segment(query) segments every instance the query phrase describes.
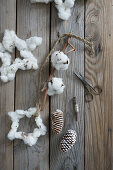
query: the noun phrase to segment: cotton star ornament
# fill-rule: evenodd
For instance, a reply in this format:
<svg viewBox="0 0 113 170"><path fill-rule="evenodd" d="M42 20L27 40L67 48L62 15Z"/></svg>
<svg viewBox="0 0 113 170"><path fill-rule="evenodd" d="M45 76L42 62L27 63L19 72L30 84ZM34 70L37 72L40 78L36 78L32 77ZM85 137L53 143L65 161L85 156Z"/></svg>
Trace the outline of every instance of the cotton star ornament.
<svg viewBox="0 0 113 170"><path fill-rule="evenodd" d="M15 77L16 73L18 70L19 69L24 70L28 70L32 69L37 70L38 68L38 63L37 58L33 55L32 50L33 52L36 48L38 46L42 44L42 38L40 37L34 36L36 37L30 37L29 39L23 40L17 37L17 36L14 31L10 30L5 30L5 31L2 43L0 43L0 58L2 62L2 67L1 65L0 70L1 74L0 77L3 82L7 82L13 80ZM13 51L15 47L17 48L20 53L20 56L24 59L16 58L13 63L12 60L11 54Z"/></svg>
<svg viewBox="0 0 113 170"><path fill-rule="evenodd" d="M20 119L24 118L25 116L29 118L30 118L36 114L36 110L38 109L35 108L28 108L30 109L23 111L25 110L17 110L14 112L8 112L9 117L10 117L12 122L11 129L8 134L8 137L10 140L19 139L23 140L25 144L29 144L27 145L31 146L35 145L37 141L40 136L45 135L47 130L45 125L42 122L42 120L40 116L40 112L39 114L35 119L35 121L37 126L38 127L33 130L33 133L27 133L20 131L19 132L17 131L19 126L19 123Z"/></svg>
<svg viewBox="0 0 113 170"><path fill-rule="evenodd" d="M64 0L66 1L60 0L31 0L31 3L39 2L42 3L48 3L54 1L56 5L56 7L58 11L58 15L60 19L64 20L68 20L71 15L71 9L74 5L75 0Z"/></svg>

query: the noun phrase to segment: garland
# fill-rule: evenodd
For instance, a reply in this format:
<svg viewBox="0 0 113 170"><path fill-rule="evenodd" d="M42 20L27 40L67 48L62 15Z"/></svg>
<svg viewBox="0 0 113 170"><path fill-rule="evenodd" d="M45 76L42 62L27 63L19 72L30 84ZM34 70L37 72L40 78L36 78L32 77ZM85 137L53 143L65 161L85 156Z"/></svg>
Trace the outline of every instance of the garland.
<svg viewBox="0 0 113 170"><path fill-rule="evenodd" d="M88 41L87 40L75 35L75 34L70 33L68 34L64 34L60 36L59 37L55 43L53 47L49 53L45 58L40 69L39 76L39 81L38 96L38 103L36 105L37 109L36 116L37 116L39 112L44 110L45 105L47 96L48 86L48 81L49 83L51 79L52 81L52 77L53 77L56 70L54 67L53 67L50 75L47 81L46 85L42 90L41 88L42 72L43 69L45 65L49 60L50 56L52 55L56 48L56 47L63 38L67 37L67 40L65 44L64 45L63 50L62 48L61 52L64 52L66 49L68 45L72 47L72 50L69 51L65 54L68 54L70 52L75 51L75 49L71 43L70 45L70 39L73 38L78 40L84 43L90 47L90 50L91 54L95 54L94 53L93 43ZM44 97L42 103L40 100L41 92L42 92L45 91Z"/></svg>

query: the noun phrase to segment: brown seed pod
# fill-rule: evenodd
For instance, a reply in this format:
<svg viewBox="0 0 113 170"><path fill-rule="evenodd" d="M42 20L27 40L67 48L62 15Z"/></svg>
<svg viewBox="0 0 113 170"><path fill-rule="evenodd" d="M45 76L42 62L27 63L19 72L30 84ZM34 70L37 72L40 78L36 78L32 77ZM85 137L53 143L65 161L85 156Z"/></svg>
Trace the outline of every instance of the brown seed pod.
<svg viewBox="0 0 113 170"><path fill-rule="evenodd" d="M63 137L60 143L60 148L62 152L66 152L71 149L71 147L75 144L77 136L76 131L72 130L68 130L64 136Z"/></svg>
<svg viewBox="0 0 113 170"><path fill-rule="evenodd" d="M58 134L62 132L63 124L64 126L64 121L63 112L62 111L57 109L56 112L52 113L51 118L51 125L52 129L55 134Z"/></svg>
<svg viewBox="0 0 113 170"><path fill-rule="evenodd" d="M73 97L73 106L76 118L76 122L78 119L79 107L79 105L78 105L76 97Z"/></svg>

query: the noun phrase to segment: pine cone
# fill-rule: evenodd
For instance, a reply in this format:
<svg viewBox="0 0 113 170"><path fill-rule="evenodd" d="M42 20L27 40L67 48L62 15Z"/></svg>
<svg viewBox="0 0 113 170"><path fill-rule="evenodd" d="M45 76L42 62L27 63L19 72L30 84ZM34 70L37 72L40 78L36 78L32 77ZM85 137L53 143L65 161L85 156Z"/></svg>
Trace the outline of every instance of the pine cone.
<svg viewBox="0 0 113 170"><path fill-rule="evenodd" d="M62 111L57 109L56 112L52 113L51 118L51 123L52 129L55 134L57 134L61 133L64 123L64 122L63 112Z"/></svg>
<svg viewBox="0 0 113 170"><path fill-rule="evenodd" d="M72 130L68 130L65 135L64 135L60 144L60 147L61 151L66 152L71 149L71 147L75 144L77 135L76 132L77 131Z"/></svg>

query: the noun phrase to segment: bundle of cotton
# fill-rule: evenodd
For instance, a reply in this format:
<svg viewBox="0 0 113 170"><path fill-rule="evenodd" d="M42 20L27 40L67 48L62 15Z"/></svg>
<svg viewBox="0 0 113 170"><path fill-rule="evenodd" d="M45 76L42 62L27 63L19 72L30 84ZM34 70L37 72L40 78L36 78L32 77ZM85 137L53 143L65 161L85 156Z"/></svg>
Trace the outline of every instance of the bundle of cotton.
<svg viewBox="0 0 113 170"><path fill-rule="evenodd" d="M61 18L63 20L68 20L71 15L71 9L74 5L75 0L65 0L63 3L63 0L55 0L57 11L58 9L58 14L59 18Z"/></svg>
<svg viewBox="0 0 113 170"><path fill-rule="evenodd" d="M70 62L69 63L69 59L68 56L63 53L64 52L59 51L55 51L52 55L51 57L51 61L53 66L56 70L67 70Z"/></svg>
<svg viewBox="0 0 113 170"><path fill-rule="evenodd" d="M57 94L59 94L63 93L65 86L62 80L62 78L59 78L53 77L51 81L48 82L48 95L51 96Z"/></svg>

